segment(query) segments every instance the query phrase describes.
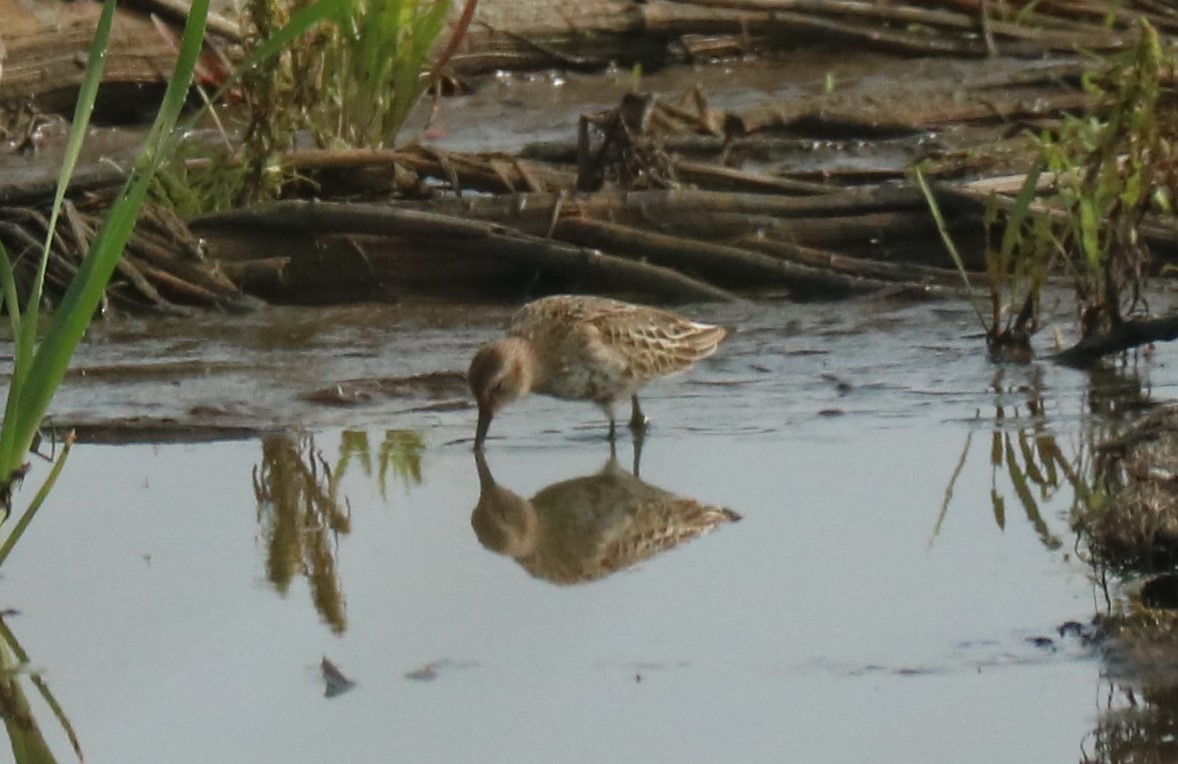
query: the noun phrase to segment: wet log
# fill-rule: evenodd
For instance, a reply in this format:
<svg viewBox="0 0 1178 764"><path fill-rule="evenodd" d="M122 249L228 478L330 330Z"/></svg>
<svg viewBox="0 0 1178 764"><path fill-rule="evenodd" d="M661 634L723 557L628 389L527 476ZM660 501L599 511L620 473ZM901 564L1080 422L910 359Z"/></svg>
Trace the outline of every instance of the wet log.
<svg viewBox="0 0 1178 764"><path fill-rule="evenodd" d="M39 207L51 202L56 190L59 168L45 163L16 168L6 168L0 176L0 207ZM79 165L71 178L70 195L79 195L122 187L127 173L112 161L103 161Z"/></svg>
<svg viewBox="0 0 1178 764"><path fill-rule="evenodd" d="M550 220L558 215L577 216L651 226L666 231L710 215L757 216L781 220L811 221L815 219L901 212L927 212L927 205L919 190L911 186L895 186L836 190L824 195L791 196L684 189L640 191L603 191L590 194L521 194L437 200L429 203L429 209L484 220L494 220L536 231L532 226L543 224L546 230ZM411 208L423 208L423 203L414 203Z"/></svg>
<svg viewBox="0 0 1178 764"><path fill-rule="evenodd" d="M69 114L83 76L91 42L102 8L99 2L22 2L18 0L0 0L0 105L34 98L38 109ZM145 103L137 88L144 85L162 85L174 67L176 48L174 35L155 23L149 13L159 11L178 23L187 12L187 4L176 0L139 0L141 10L120 7L115 13L103 75L104 88L98 104L99 113L108 117L134 115L139 110L152 108L150 103ZM235 22L214 13L209 18L210 39L219 36L222 40L241 37Z"/></svg>
<svg viewBox="0 0 1178 764"><path fill-rule="evenodd" d="M1038 5L1032 20L1005 20L988 5L962 10L958 1L935 4L884 4L844 0L590 0L578 4L574 15L561 0L481 0L447 68L460 76L507 70L551 68L599 70L614 64L654 67L714 51L743 54L834 44L911 56L1038 56L1049 51L1108 51L1122 48L1136 39L1136 18L1143 15L1162 31L1178 31L1177 20L1142 0L1131 0L1097 15L1076 13L1074 4ZM36 97L41 108L66 112L78 85L100 5L93 2L27 4L16 0L0 0L0 16L5 22L0 34L6 55L0 75L0 103ZM161 83L174 66L174 35L151 19L153 14L178 26L186 4L181 0L136 0L137 8L119 8L104 78L111 96L106 103L139 102L118 96L137 86ZM234 21L214 15L209 22L211 36L235 44L242 32ZM459 2L452 13L455 30L462 26L465 4Z"/></svg>
<svg viewBox="0 0 1178 764"><path fill-rule="evenodd" d="M891 285L874 279L836 273L767 256L754 251L644 231L620 225L569 217L557 221L553 234L556 238L586 246L597 247L628 257L640 258L685 272L697 274L712 283L747 289L763 289L779 286L788 287L793 295L800 298L844 296L872 292Z"/></svg>
<svg viewBox="0 0 1178 764"><path fill-rule="evenodd" d="M500 260L523 266L545 276L589 281L611 292L639 292L668 301L735 300L731 293L670 269L620 258L582 247L576 247L492 224L417 210L331 203L293 201L272 203L255 208L202 217L192 222L192 227L207 236L228 237L238 230L253 234L275 231L289 237L394 237L433 252L462 257L474 263ZM396 272L396 253L389 254L393 261L378 266L386 272ZM313 249L291 257L305 259L317 257ZM353 239L358 249L363 246L359 240ZM370 254L362 253L370 261Z"/></svg>
<svg viewBox="0 0 1178 764"><path fill-rule="evenodd" d="M430 177L449 183L456 192L473 191L493 193L521 193L551 191L572 188L575 182L574 170L494 152L477 154L444 151L426 146L414 144L394 150L344 149L295 151L283 155L283 161L298 173L319 179L325 172L337 172L352 176L359 171L385 171L390 177L390 185L397 185L391 177L399 169L412 172L421 177Z"/></svg>
<svg viewBox="0 0 1178 764"><path fill-rule="evenodd" d="M840 253L792 244L787 242L771 241L759 236L750 236L737 241L741 245L810 269L857 279L862 283L892 282L923 286L933 292L959 292L962 284L960 274L955 270L901 262L887 262L876 259L849 256Z"/></svg>
<svg viewBox="0 0 1178 764"><path fill-rule="evenodd" d="M727 56L831 44L911 56L1038 56L1048 51L1118 50L1136 39L1136 17L1144 16L1162 30L1173 30L1177 22L1171 14L1156 10L1147 2L1125 2L1105 15L1077 14L1074 4L1037 5L1033 21L1001 17L996 7L950 2L923 4L855 2L846 0L652 0L639 3L620 0L592 0L578 4L575 16L556 1L521 4L508 0L481 0L473 24L450 66L461 75L497 70L556 67L578 69L602 68L612 63L652 65L717 52Z"/></svg>
<svg viewBox="0 0 1178 764"><path fill-rule="evenodd" d="M1125 321L1108 333L1087 337L1050 358L1055 361L1064 365L1080 367L1087 367L1097 363L1105 356L1155 342L1178 340L1178 315L1169 315L1163 317L1148 319L1133 319Z"/></svg>

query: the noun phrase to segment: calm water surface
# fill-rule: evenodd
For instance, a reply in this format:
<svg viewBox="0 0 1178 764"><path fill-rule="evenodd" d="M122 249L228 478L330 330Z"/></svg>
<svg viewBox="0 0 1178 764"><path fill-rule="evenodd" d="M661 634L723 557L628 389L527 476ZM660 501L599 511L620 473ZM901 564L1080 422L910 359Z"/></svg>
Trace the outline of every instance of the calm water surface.
<svg viewBox="0 0 1178 764"><path fill-rule="evenodd" d="M470 522L481 488L469 441L475 423L458 377L475 346L497 333L506 310L365 307L325 311L271 311L241 319L112 324L99 329L54 408L63 423L133 417L249 427L269 432L210 443L79 444L47 505L4 568L2 606L21 611L5 620L67 715L88 762L577 762L844 761L911 762L1078 761L1093 749L1094 731L1123 695L1092 651L1054 631L1063 621L1091 619L1104 602L1068 531L1072 489L1031 481L1020 495L1029 446L1051 441L1074 461L1105 422L1091 411L1126 408L1126 389L1173 399L1172 350L1164 347L1134 373L1096 377L1046 364L999 366L986 361L971 312L955 305L864 301L831 305L758 304L696 307L692 314L740 327L716 356L685 376L653 385L643 400L654 424L641 454L640 479L673 494L733 509L744 519L594 581L563 586L482 545ZM610 456L600 415L592 406L532 398L505 411L493 424L486 462L498 486L526 498L555 483L598 473ZM61 761L74 756L53 714L30 686L34 714ZM320 666L324 655L356 686L328 699ZM327 405L322 391L368 391L355 406ZM629 433L618 444L620 469L633 466Z"/></svg>

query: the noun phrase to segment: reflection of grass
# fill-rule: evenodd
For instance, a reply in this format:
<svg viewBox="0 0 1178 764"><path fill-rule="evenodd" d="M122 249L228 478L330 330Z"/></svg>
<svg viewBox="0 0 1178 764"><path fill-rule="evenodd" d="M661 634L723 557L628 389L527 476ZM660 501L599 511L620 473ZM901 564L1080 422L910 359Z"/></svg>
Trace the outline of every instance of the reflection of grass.
<svg viewBox="0 0 1178 764"><path fill-rule="evenodd" d="M29 663L28 657L5 622L0 617L0 710L17 764L52 764L55 760L41 732L20 682L23 666ZM39 673L33 672L29 677L61 726L79 760L83 759L82 751L71 724L60 706Z"/></svg>
<svg viewBox="0 0 1178 764"><path fill-rule="evenodd" d="M275 435L263 439L262 461L253 471L255 497L258 503L258 516L267 540L267 576L280 593L285 593L296 573L308 577L315 607L334 632L341 633L346 629L345 607L336 567L336 534L350 532L350 508L339 504L336 497L336 482L328 465L316 447L312 436Z"/></svg>
<svg viewBox="0 0 1178 764"><path fill-rule="evenodd" d="M392 429L385 432L384 439L376 451L375 457L378 465L377 480L381 498L387 500L387 488L390 474L395 475L406 489L423 483L421 460L425 449L423 437L417 431ZM340 455L335 471L338 480L342 479L352 461L358 461L365 475L371 478L374 456L368 433L359 429L343 432L341 438Z"/></svg>
<svg viewBox="0 0 1178 764"><path fill-rule="evenodd" d="M387 476L390 471L399 478L405 489L422 483L421 459L424 449L424 442L419 432L405 430L388 430L380 449L380 467L379 482L382 498L386 498Z"/></svg>
<svg viewBox="0 0 1178 764"><path fill-rule="evenodd" d="M1174 731L1178 726L1178 687L1169 676L1162 678L1153 678L1138 687L1109 678L1108 683L1108 694L1102 706L1097 724L1084 740L1079 761L1083 764L1111 764L1115 762L1166 762L1174 760Z"/></svg>
<svg viewBox="0 0 1178 764"><path fill-rule="evenodd" d="M1020 422L1018 408L1009 417L1004 406L997 406L990 440L989 461L991 471L990 502L996 525L1005 530L1007 518L1008 491L1012 494L1044 547L1054 550L1063 546L1060 537L1051 530L1041 511L1041 503L1052 499L1062 487L1071 486L1078 500L1088 495L1089 489L1078 477L1082 472L1067 460L1054 435L1050 432L1042 401L1034 390L1025 406L1029 414ZM930 540L931 545L940 532L954 494L954 489L968 459L973 435L972 429L967 435L961 454L944 492L944 497ZM999 484L999 475L1005 476L1008 488L1004 491Z"/></svg>
<svg viewBox="0 0 1178 764"><path fill-rule="evenodd" d="M991 452L992 475L991 500L997 524L1003 528L1005 515L1005 499L997 489L997 474L1004 469L1016 497L1044 546L1051 550L1061 547L1061 541L1049 529L1039 509L1038 501L1050 498L1060 486L1059 473L1056 468L1057 464L1067 465L1053 435L1035 431L1039 428L1033 425L1029 428L1021 426L1013 435L1008 431L996 430L992 433Z"/></svg>
<svg viewBox="0 0 1178 764"><path fill-rule="evenodd" d="M380 492L384 499L389 474L396 475L406 488L422 483L421 459L425 445L420 433L407 430L389 430L374 454L367 431L352 430L341 433L340 454L333 470L310 435L274 435L262 440L262 459L253 472L254 491L267 548L266 575L280 593L285 594L297 574L309 578L314 604L324 621L338 634L346 629L345 604L337 571L338 535L351 532L351 509L346 497L339 497L339 487L351 464L357 463L365 476L371 479L375 461Z"/></svg>
<svg viewBox="0 0 1178 764"><path fill-rule="evenodd" d="M1064 483L1060 478L1074 473L1056 442L1055 436L1043 431L1041 422L1011 430L998 427L991 434L990 458L991 472L990 502L996 525L1005 530L1008 496L1000 489L998 479L1000 474L1006 477L1011 490L1041 542L1047 549L1058 549L1062 544L1058 536L1050 530L1040 511L1040 502L1051 499ZM959 461L945 490L945 497L932 534L932 540L936 538L947 514L956 483L968 458L972 440L972 430L968 435ZM998 418L1002 419L1002 411L1000 407Z"/></svg>

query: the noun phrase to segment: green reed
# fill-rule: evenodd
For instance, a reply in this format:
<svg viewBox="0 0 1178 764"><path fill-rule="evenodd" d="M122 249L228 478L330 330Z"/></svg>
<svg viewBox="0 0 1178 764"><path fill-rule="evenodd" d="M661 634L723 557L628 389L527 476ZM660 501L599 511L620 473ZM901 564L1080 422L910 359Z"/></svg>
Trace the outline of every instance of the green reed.
<svg viewBox="0 0 1178 764"><path fill-rule="evenodd" d="M304 0L247 0L243 10L256 41L249 59L232 81L244 116L241 140L191 146L166 167L155 190L158 196L186 215L221 210L277 197L297 177L283 156L297 147L313 144L320 148L392 146L413 109L431 83L431 58L447 21L451 0L324 0L306 5ZM439 66L457 44L458 30L449 48L439 53Z"/></svg>
<svg viewBox="0 0 1178 764"><path fill-rule="evenodd" d="M174 139L174 129L187 95L203 39L209 0L193 0L173 72L156 118L120 194L43 333L39 336L42 289L56 224L88 127L99 87L116 4L114 0L105 0L93 41L66 148L38 269L23 308L17 295L13 264L7 252L0 244L0 301L10 320L14 349L13 371L0 428L0 499L6 517L11 506L11 493L27 469L26 460L48 408L76 348L99 307L106 286L121 257L154 174L169 153Z"/></svg>
<svg viewBox="0 0 1178 764"><path fill-rule="evenodd" d="M353 0L353 12L347 20L336 28L325 50L325 92L331 99L337 121L336 134L340 140L351 145L379 147L393 142L425 89L431 51L444 28L450 5L449 0Z"/></svg>
<svg viewBox="0 0 1178 764"><path fill-rule="evenodd" d="M1039 329L1039 300L1049 273L1063 269L1074 286L1081 337L1109 332L1138 308L1142 298L1149 256L1141 228L1147 213L1173 214L1173 199L1178 183L1171 147L1178 135L1174 113L1165 113L1161 106L1164 83L1172 80L1175 59L1162 48L1154 28L1143 20L1137 45L1083 77L1083 87L1096 98L1097 106L1084 116L1065 115L1059 126L1036 137L1037 155L1014 198L989 195L983 219L986 232L985 270L990 300L989 323L974 304L992 349L1000 346L1030 349L1029 336ZM962 258L952 243L933 195L917 167L915 177L924 192L946 246L969 288Z"/></svg>

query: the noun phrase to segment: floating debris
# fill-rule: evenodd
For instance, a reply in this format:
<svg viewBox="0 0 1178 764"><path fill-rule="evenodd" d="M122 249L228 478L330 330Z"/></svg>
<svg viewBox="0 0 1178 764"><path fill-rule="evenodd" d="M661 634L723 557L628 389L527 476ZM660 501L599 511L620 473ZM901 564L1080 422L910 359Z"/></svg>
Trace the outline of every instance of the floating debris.
<svg viewBox="0 0 1178 764"><path fill-rule="evenodd" d="M321 660L320 668L325 684L325 697L332 698L351 690L356 683L344 676L336 665L325 656Z"/></svg>

